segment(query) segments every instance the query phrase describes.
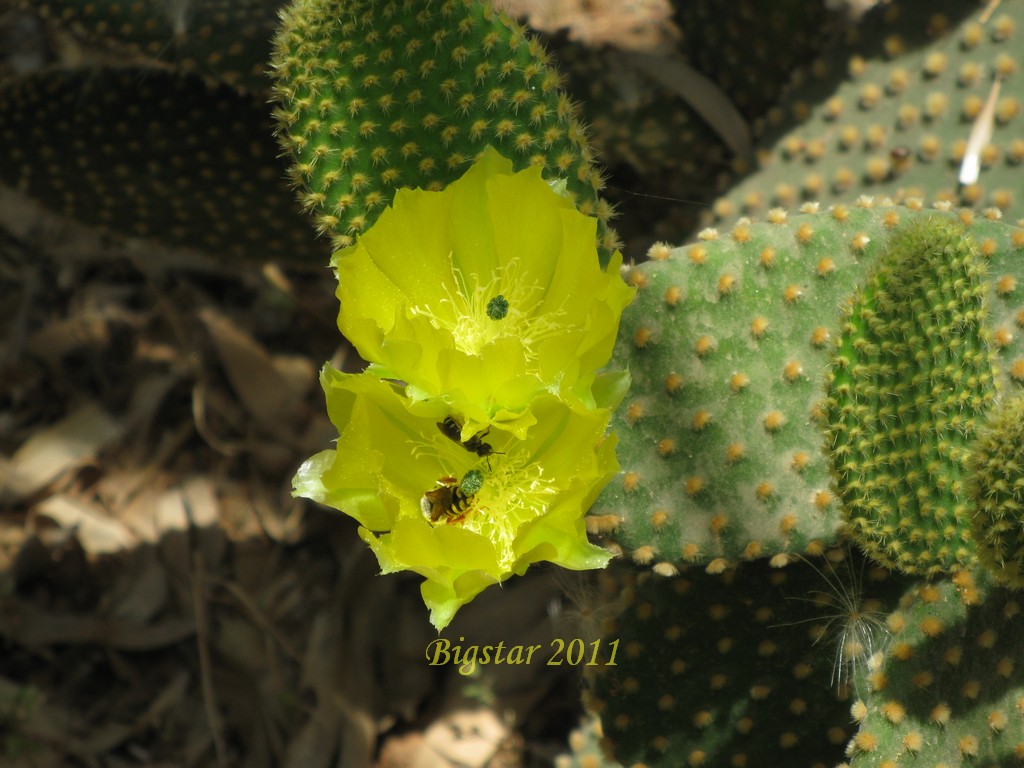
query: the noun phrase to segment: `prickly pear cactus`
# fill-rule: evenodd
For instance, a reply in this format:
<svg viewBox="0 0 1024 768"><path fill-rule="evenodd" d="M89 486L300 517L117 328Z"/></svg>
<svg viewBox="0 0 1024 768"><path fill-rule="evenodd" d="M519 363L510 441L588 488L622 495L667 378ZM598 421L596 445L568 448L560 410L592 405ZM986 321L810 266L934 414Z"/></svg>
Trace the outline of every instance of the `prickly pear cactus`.
<svg viewBox="0 0 1024 768"><path fill-rule="evenodd" d="M885 621L892 638L883 657L875 664L849 713L860 728L845 748L851 768L873 768L906 766L1017 765L1024 754L1024 687L1019 676L1024 660L1020 594L992 586L982 573L962 572L950 580L913 585Z"/></svg>
<svg viewBox="0 0 1024 768"><path fill-rule="evenodd" d="M772 569L765 560L742 564L715 577L693 569L668 580L642 573L624 592L630 605L602 643L609 654L611 638L620 640L613 665L588 667L593 686L587 706L600 714L606 743L615 759L626 766L817 766L841 759L844 745L855 734L848 715L852 673L886 644L886 629L874 617L891 611L904 587L882 569L862 569L863 561L848 563L820 560L795 562L783 569Z"/></svg>
<svg viewBox="0 0 1024 768"><path fill-rule="evenodd" d="M625 312L612 364L630 369L634 386L612 424L619 438L617 453L624 471L606 488L592 510L591 529L610 532L635 561L669 572L682 563L701 563L716 571L737 560L784 556L792 552L815 551L835 540L845 521L824 451L827 420L825 375L842 332L841 312L879 259L897 226L925 219L960 220L985 263L990 335L1000 373L997 386L1017 389L1024 380L1024 350L1020 338L1024 309L1020 291L1024 230L1001 222L996 211L984 215L923 210L918 202L908 208L864 200L854 207L794 215L775 210L764 223L738 222L730 232L705 231L695 244L673 250L655 247L650 261L634 269L630 277L640 291Z"/></svg>
<svg viewBox="0 0 1024 768"><path fill-rule="evenodd" d="M440 188L459 177L486 146L491 145L514 162L516 169L540 163L547 177L564 179L581 212L600 218L602 244L606 251L615 246L615 235L604 228L612 212L596 195L602 184L571 100L560 88L561 80L540 44L515 23L476 0L298 0L284 11L273 58L276 79L278 136L295 161L292 174L306 208L315 213L319 229L343 247L374 221L400 187Z"/></svg>
<svg viewBox="0 0 1024 768"><path fill-rule="evenodd" d="M986 423L980 428L969 459L968 496L972 505L972 535L977 544L979 561L991 572L997 582L1016 588L1024 587L1024 542L1022 538L1022 521L1024 517L1024 398L1018 391L1008 395L993 408Z"/></svg>
<svg viewBox="0 0 1024 768"><path fill-rule="evenodd" d="M569 77L571 92L579 95L594 144L606 166L627 165L644 178L642 192L705 197L708 183L725 170L739 147L724 115L714 112L707 94L689 90L687 76L692 70L720 91L722 98L735 106L740 122L754 120L775 104L793 72L807 64L831 39L827 31L836 23L837 13L821 0L786 0L768 5L747 0L730 3L728 24L718 22L722 7L714 2L674 3L672 19L657 25L657 32L635 40L617 30L607 36L608 47L596 48L602 37L587 46L555 40L554 52ZM768 39L786 39L786 46L773 46L763 43Z"/></svg>
<svg viewBox="0 0 1024 768"><path fill-rule="evenodd" d="M177 76L157 70L119 69L45 71L0 84L0 140L4 145L0 181L35 198L52 209L92 225L134 237L157 238L168 244L197 249L226 260L282 260L322 264L327 258L324 247L314 237L281 177L285 172L270 131L269 111L263 102L224 86L212 87L196 76Z"/></svg>
<svg viewBox="0 0 1024 768"><path fill-rule="evenodd" d="M136 56L158 66L169 64L179 71L201 75L211 80L255 93L264 93L268 86L265 70L281 0L110 0L16 0L21 7L53 21L85 40Z"/></svg>
<svg viewBox="0 0 1024 768"><path fill-rule="evenodd" d="M1020 42L1024 20L1024 3L1015 0L994 4L977 4L948 0L931 3L900 2L880 3L802 76L802 81L756 126L759 170L733 186L713 205L713 223L725 227L738 216L763 216L771 206L795 207L807 199L827 204L853 201L859 194L886 195L899 202L913 196L977 207L994 205L1011 215L1020 210L1020 175L1024 154L1021 126L1024 88ZM991 134L979 144L980 174L976 183L958 184L958 174L974 128L991 122Z"/></svg>
<svg viewBox="0 0 1024 768"><path fill-rule="evenodd" d="M826 449L854 539L879 562L907 573L933 575L972 566L976 558L970 522L975 510L964 481L974 438L995 397L992 353L984 326L986 289L980 248L957 221L922 218L898 231L842 320L841 338L827 373Z"/></svg>
<svg viewBox="0 0 1024 768"><path fill-rule="evenodd" d="M622 768L621 764L608 758L601 745L603 739L603 729L600 719L592 715L581 719L580 725L570 733L568 742L569 752L556 756L553 768Z"/></svg>

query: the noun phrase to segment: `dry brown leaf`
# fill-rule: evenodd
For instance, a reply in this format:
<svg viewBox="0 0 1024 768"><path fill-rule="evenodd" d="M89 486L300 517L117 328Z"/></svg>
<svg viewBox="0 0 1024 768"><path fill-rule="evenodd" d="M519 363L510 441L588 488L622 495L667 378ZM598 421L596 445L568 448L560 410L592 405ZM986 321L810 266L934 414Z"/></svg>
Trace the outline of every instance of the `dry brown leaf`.
<svg viewBox="0 0 1024 768"><path fill-rule="evenodd" d="M199 315L211 336L230 384L250 415L268 432L285 436L292 435L301 403L301 394L297 394L292 387L292 379L281 374L269 353L249 335L224 316L209 307L200 311Z"/></svg>
<svg viewBox="0 0 1024 768"><path fill-rule="evenodd" d="M189 553L190 539L194 535L202 551L207 568L214 570L224 554L225 544L224 534L219 526L220 508L211 482L205 476L193 476L180 488L169 490L159 496L154 506L159 549L163 562L181 579L187 581L191 579L191 557Z"/></svg>
<svg viewBox="0 0 1024 768"><path fill-rule="evenodd" d="M222 561L226 545L224 532L220 526L221 518L221 508L212 482L208 477L197 475L189 478L184 485L182 499L188 514L188 519L198 537L198 543L202 551L206 568L210 571L214 571Z"/></svg>
<svg viewBox="0 0 1024 768"><path fill-rule="evenodd" d="M159 520L156 511L158 501L165 491L156 484L148 471L137 469L133 470L119 470L118 475L125 484L134 483L136 473L149 480L149 484L139 488L131 488L126 500L114 507L119 519L142 541L154 545L160 538ZM102 482L106 483L112 480L106 476ZM115 497L112 501L120 500Z"/></svg>
<svg viewBox="0 0 1024 768"><path fill-rule="evenodd" d="M0 503L11 503L38 492L62 474L91 460L103 449L120 438L123 428L122 422L107 414L98 404L90 403L81 407L60 421L34 434L18 449L10 460L0 465Z"/></svg>
<svg viewBox="0 0 1024 768"><path fill-rule="evenodd" d="M304 397L318 378L318 369L308 357L296 355L275 355L271 360L277 372L286 383L289 389L296 398Z"/></svg>
<svg viewBox="0 0 1024 768"><path fill-rule="evenodd" d="M160 496L155 508L158 538L164 539L172 531L182 532L193 526L200 530L211 528L215 528L220 518L220 506L214 493L213 484L207 476L195 475L187 479L183 487L169 489ZM212 550L207 552L207 565L212 565L219 560L218 552Z"/></svg>
<svg viewBox="0 0 1024 768"><path fill-rule="evenodd" d="M117 324L138 325L141 315L127 310L117 302L120 297L86 296L81 307L77 307L70 316L53 320L32 334L26 344L33 353L46 360L51 368L59 370L62 358L80 349L95 349L107 347L111 341L111 326Z"/></svg>
<svg viewBox="0 0 1024 768"><path fill-rule="evenodd" d="M55 495L41 502L33 509L33 518L46 518L68 532L73 531L85 552L91 555L102 555L111 554L134 547L138 542L132 532L104 510L87 503L83 500L64 495Z"/></svg>
<svg viewBox="0 0 1024 768"><path fill-rule="evenodd" d="M116 619L63 612L47 612L26 601L8 597L0 601L0 636L24 646L33 647L57 644L66 645L92 643L128 651L151 650L168 646L194 634L195 622L191 619L169 619L156 624L140 624Z"/></svg>
<svg viewBox="0 0 1024 768"><path fill-rule="evenodd" d="M112 617L142 624L151 620L165 607L170 592L165 569L154 556L154 550L148 546L139 548L134 555L133 567L126 569L120 584L121 590L114 593L111 611Z"/></svg>
<svg viewBox="0 0 1024 768"><path fill-rule="evenodd" d="M368 672L371 656L361 648L353 648L343 635L343 622L335 610L326 610L317 614L312 624L302 670L301 681L304 687L315 692L320 716L333 723L341 750L340 765L346 768L366 768L370 766L378 729L371 711L377 694L372 676Z"/></svg>
<svg viewBox="0 0 1024 768"><path fill-rule="evenodd" d="M112 721L98 724L79 722L72 732L69 726L70 718L61 716L48 707L46 722L37 716L38 724L30 730L38 737L45 734L70 753L84 757L92 756L112 750L143 729L158 724L163 713L180 702L187 688L189 674L183 671L174 676L150 705L131 722ZM80 737L76 736L77 731L86 735Z"/></svg>
<svg viewBox="0 0 1024 768"><path fill-rule="evenodd" d="M672 19L673 10L670 0L492 0L494 6L516 17L525 18L533 29L554 33L561 29L568 29L570 39L595 47L607 45L624 50L634 50L655 53L670 50L681 36Z"/></svg>
<svg viewBox="0 0 1024 768"><path fill-rule="evenodd" d="M331 707L320 703L306 723L293 738L289 746L284 764L285 768L327 768L336 765L335 756L338 745L338 734L335 710Z"/></svg>
<svg viewBox="0 0 1024 768"><path fill-rule="evenodd" d="M456 766L468 768L485 768L511 733L508 725L500 721L491 709L458 710L433 723L424 733L425 749L417 756L411 768L440 768L444 766ZM441 762L436 761L438 757L442 758Z"/></svg>

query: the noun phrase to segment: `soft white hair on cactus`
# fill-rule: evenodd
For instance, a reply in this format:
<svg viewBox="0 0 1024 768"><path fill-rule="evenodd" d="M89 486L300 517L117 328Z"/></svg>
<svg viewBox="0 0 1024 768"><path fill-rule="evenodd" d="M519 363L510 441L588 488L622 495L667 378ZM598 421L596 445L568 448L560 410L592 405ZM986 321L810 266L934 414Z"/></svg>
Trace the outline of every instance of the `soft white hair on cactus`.
<svg viewBox="0 0 1024 768"><path fill-rule="evenodd" d="M886 622L886 614L880 611L877 601L865 598L863 592L864 562L859 570L854 568L848 551L834 550L846 564L846 575L841 575L836 571L837 562L828 561L820 568L807 558L795 555L817 572L824 582L824 589L811 591L809 598L792 598L834 610L814 618L796 622L794 624L814 622L814 645L826 642L834 647L831 682L841 693L847 692L851 683L856 687L858 677L877 666L891 638Z"/></svg>
<svg viewBox="0 0 1024 768"><path fill-rule="evenodd" d="M191 0L165 0L165 14L171 24L174 34L175 42L182 43L186 35L190 13L189 14Z"/></svg>

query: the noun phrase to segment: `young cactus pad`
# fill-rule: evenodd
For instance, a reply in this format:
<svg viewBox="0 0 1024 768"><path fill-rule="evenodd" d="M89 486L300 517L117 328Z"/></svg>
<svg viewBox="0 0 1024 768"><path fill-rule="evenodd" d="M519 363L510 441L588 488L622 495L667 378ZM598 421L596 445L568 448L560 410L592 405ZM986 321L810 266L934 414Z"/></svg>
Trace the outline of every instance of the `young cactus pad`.
<svg viewBox="0 0 1024 768"><path fill-rule="evenodd" d="M1013 393L993 408L986 423L979 430L969 461L970 474L967 486L974 513L972 517L972 531L978 550L979 561L992 572L996 580L1016 588L1024 587L1024 536L1021 529L1024 516L1024 400L1020 393Z"/></svg>
<svg viewBox="0 0 1024 768"><path fill-rule="evenodd" d="M1021 165L1024 161L1024 139L1021 129L1024 80L1020 75L1024 3L972 3L950 0L923 3L895 0L876 4L862 22L819 60L755 130L759 135L759 170L735 185L714 206L717 226L728 226L738 215L761 216L772 206L795 207L806 199L828 204L856 199L859 194L888 195L898 202L915 196L973 206L996 205L1009 215L1020 216ZM958 176L974 127L991 119L991 134L979 147L980 173L975 183L958 184Z"/></svg>
<svg viewBox="0 0 1024 768"><path fill-rule="evenodd" d="M592 511L591 528L612 532L634 560L670 569L682 562L704 563L715 570L734 560L812 550L835 540L844 521L824 453L825 373L841 331L841 311L879 257L897 226L925 217L961 221L987 264L990 339L997 353L1003 386L1017 389L1024 380L1024 348L1020 340L1024 311L1021 295L1024 230L1001 223L997 211L982 214L927 211L921 206L897 207L863 198L856 207L837 206L826 212L790 215L774 210L766 223L739 222L728 234L705 230L696 244L673 250L654 248L654 259L634 269L630 277L640 290L625 312L611 366L630 369L634 385L613 422L623 473L605 489Z"/></svg>
<svg viewBox="0 0 1024 768"><path fill-rule="evenodd" d="M848 712L860 728L846 748L850 768L892 768L932 766L1018 766L1024 751L1024 693L1020 673L1024 660L1020 596L1008 590L990 586L982 571L974 575L964 571L946 581L917 585L907 591L896 610L885 619L892 636L887 650Z"/></svg>
<svg viewBox="0 0 1024 768"><path fill-rule="evenodd" d="M283 12L272 63L276 73L278 139L296 161L291 172L305 206L315 213L320 230L330 235L337 246L350 245L354 235L367 229L401 186L439 189L459 177L488 144L513 159L516 169L541 163L548 178L564 179L580 211L601 219L599 235L607 252L614 244L614 234L604 228L612 210L596 196L603 181L594 166L571 100L560 90L561 78L550 65L543 47L512 21L477 0L297 0Z"/></svg>
<svg viewBox="0 0 1024 768"><path fill-rule="evenodd" d="M861 593L862 558L855 564L800 560L779 571L764 562L744 563L715 577L694 569L667 580L645 573L622 592L629 604L601 645L607 649L612 638L620 640L614 666L591 666L592 696L587 705L601 716L604 735L617 760L624 765L675 768L682 766L779 766L806 767L835 764L854 731L849 718L849 704L840 699L850 691L846 685L833 686L840 674L833 664L863 666L872 653L886 644L884 628L876 625L872 634L856 632L865 642L854 642L849 622L890 611L903 587L883 569L864 569L870 598Z"/></svg>
<svg viewBox="0 0 1024 768"><path fill-rule="evenodd" d="M282 177L285 171L270 131L269 111L263 99L246 96L226 86L213 87L194 75L177 76L158 69L97 69L43 71L0 84L0 142L4 146L0 180L66 215L107 230L200 250L224 260L257 260L273 258L291 262L322 263L327 257L323 244L316 242Z"/></svg>
<svg viewBox="0 0 1024 768"><path fill-rule="evenodd" d="M169 63L177 71L199 74L209 81L225 84L252 93L265 94L268 84L265 69L270 50L269 40L276 26L279 2L263 0L123 0L15 0L16 5L50 20L92 43L96 43L140 59L157 68L166 68Z"/></svg>
<svg viewBox="0 0 1024 768"><path fill-rule="evenodd" d="M898 231L842 322L841 339L828 371L827 450L853 537L875 560L908 573L934 574L972 565L976 557L970 522L973 511L964 481L971 442L995 395L990 351L984 328L984 264L977 245L958 222L921 217Z"/></svg>

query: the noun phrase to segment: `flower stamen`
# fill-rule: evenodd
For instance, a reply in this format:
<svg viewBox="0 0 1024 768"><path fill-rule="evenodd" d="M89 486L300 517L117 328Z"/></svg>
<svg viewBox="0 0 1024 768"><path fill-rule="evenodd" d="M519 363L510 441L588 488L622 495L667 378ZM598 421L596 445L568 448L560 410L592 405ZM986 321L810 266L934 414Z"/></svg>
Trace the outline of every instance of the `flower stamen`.
<svg viewBox="0 0 1024 768"><path fill-rule="evenodd" d="M499 320L503 319L507 316L509 309L509 304L503 295L499 294L493 298L488 302L486 311L489 318L493 320Z"/></svg>
<svg viewBox="0 0 1024 768"><path fill-rule="evenodd" d="M493 270L490 279L482 284L474 278L472 287L460 268L453 266L454 290L448 280L442 285L443 295L435 304L412 306L409 315L425 317L435 329L448 331L456 348L467 355L480 356L487 345L500 338L514 338L522 342L528 363L537 359L538 353L534 347L543 339L562 334L569 330L563 318L565 311L560 307L554 311L538 314L534 311L543 298L544 289L536 283L528 284L519 278L519 259L514 259L506 265Z"/></svg>
<svg viewBox="0 0 1024 768"><path fill-rule="evenodd" d="M551 478L545 477L542 466L520 460L502 460L492 472L482 479L482 484L474 496L474 506L479 514L467 518L463 524L465 528L486 537L495 545L499 562L505 568L511 567L518 558L514 546L517 532L521 525L548 512L552 497L558 493L558 486ZM501 510L496 515L490 510Z"/></svg>

